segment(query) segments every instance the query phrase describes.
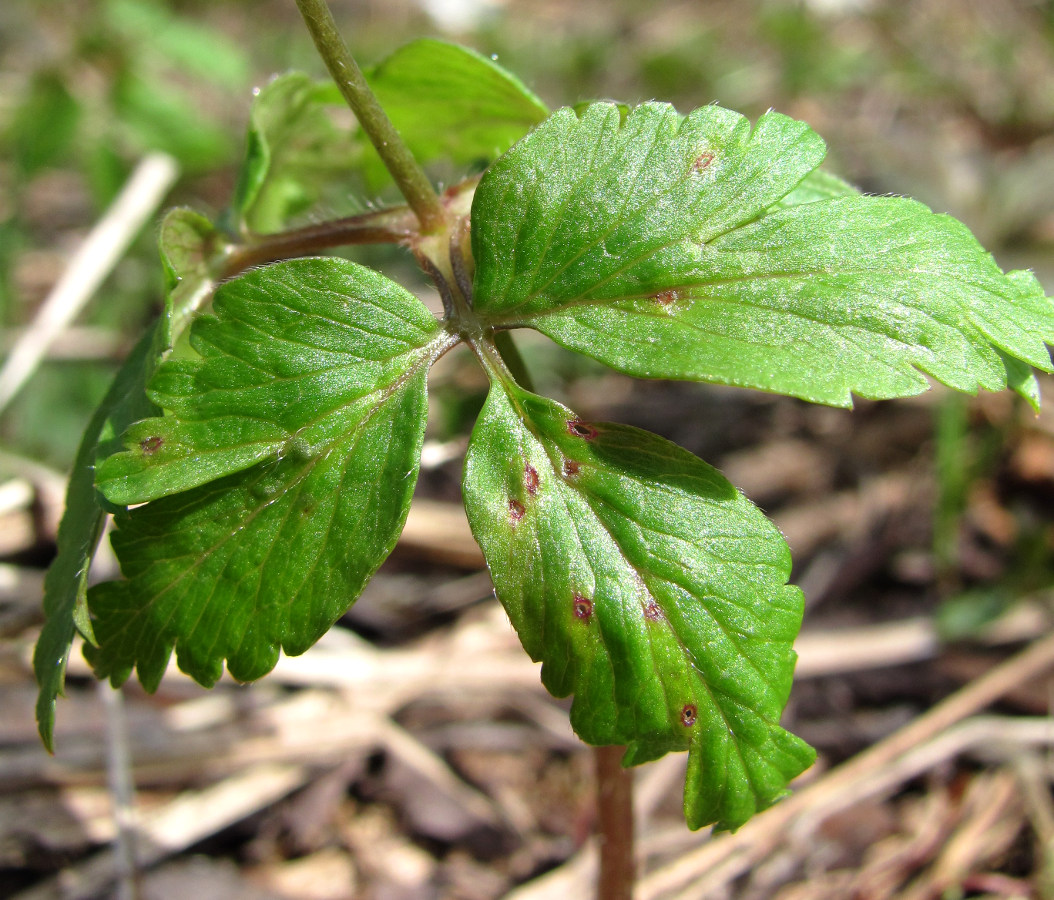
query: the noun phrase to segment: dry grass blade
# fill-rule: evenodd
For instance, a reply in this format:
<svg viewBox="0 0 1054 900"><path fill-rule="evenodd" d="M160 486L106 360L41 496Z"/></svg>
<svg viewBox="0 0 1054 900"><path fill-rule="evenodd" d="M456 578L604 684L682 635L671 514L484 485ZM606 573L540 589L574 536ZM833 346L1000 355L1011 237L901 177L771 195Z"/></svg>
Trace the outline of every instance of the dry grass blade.
<svg viewBox="0 0 1054 900"><path fill-rule="evenodd" d="M50 345L90 299L146 221L154 213L178 175L177 162L165 154L154 153L142 160L110 208L94 228L39 309L33 323L23 334L0 372L0 410L1 412L34 372Z"/></svg>
<svg viewBox="0 0 1054 900"><path fill-rule="evenodd" d="M138 865L144 867L178 853L208 836L275 802L308 781L312 773L307 767L294 765L259 764L202 791L188 791L151 815L142 815L137 835ZM16 896L13 900L86 900L100 895L112 884L116 875L112 853L105 852L90 857L84 862Z"/></svg>
<svg viewBox="0 0 1054 900"><path fill-rule="evenodd" d="M1021 682L1039 677L1054 667L1054 635L1050 635L990 671L888 738L833 770L772 809L752 820L736 833L711 840L701 847L643 878L638 888L642 900L657 900L681 889L689 883L703 895L715 891L771 853L791 828L798 833L810 831L824 815L841 808L860 795L861 783L876 777L901 757L945 732L958 722L984 708ZM802 819L812 819L804 825Z"/></svg>

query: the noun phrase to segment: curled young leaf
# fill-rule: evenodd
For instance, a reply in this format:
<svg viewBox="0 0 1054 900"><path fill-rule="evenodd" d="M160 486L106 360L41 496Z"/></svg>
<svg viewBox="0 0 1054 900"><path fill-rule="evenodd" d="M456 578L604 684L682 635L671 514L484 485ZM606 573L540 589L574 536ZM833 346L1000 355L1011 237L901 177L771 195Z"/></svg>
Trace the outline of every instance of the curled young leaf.
<svg viewBox="0 0 1054 900"><path fill-rule="evenodd" d="M303 73L291 72L277 77L258 91L253 101L247 138L247 147L232 205L237 224L257 233L277 232L293 217L309 208L332 182L348 185L347 169L356 156L351 130L337 126L331 112L344 104L333 83L316 81Z"/></svg>

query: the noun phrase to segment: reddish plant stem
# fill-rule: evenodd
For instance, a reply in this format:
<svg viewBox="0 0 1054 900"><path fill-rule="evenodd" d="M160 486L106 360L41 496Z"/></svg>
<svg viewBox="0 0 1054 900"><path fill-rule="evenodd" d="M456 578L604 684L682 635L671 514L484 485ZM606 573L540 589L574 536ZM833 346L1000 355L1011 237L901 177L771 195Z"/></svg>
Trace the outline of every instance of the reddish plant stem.
<svg viewBox="0 0 1054 900"><path fill-rule="evenodd" d="M409 241L416 232L416 218L407 207L329 221L270 235L255 235L232 250L223 267L222 278L231 277L251 267L279 260L314 254L323 249L357 244L380 243L404 243Z"/></svg>
<svg viewBox="0 0 1054 900"><path fill-rule="evenodd" d="M635 877L634 854L634 828L632 794L632 774L620 764L626 748L617 746L594 747L594 755L597 783L597 835L599 840L600 860L596 895L599 900L632 900Z"/></svg>

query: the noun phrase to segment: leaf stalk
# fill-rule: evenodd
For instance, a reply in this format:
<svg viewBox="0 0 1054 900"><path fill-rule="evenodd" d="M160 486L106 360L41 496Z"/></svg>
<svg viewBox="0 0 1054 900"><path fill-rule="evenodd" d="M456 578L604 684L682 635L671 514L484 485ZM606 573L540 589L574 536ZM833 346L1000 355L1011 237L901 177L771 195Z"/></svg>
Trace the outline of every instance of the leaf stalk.
<svg viewBox="0 0 1054 900"><path fill-rule="evenodd" d="M230 278L254 266L299 256L314 255L320 250L333 247L375 243L408 243L417 233L415 215L405 206L356 216L321 222L301 228L264 235L254 235L244 243L233 247L224 264L222 278Z"/></svg>

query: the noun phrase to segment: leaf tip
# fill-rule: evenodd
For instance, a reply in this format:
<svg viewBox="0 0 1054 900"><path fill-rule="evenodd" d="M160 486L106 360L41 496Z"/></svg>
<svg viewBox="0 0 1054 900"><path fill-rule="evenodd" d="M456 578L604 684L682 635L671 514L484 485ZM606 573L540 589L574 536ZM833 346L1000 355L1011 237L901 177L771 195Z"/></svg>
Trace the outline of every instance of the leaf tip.
<svg viewBox="0 0 1054 900"><path fill-rule="evenodd" d="M55 752L54 735L56 712L56 699L55 695L42 688L37 704L36 717L39 736L44 747L48 754L54 756Z"/></svg>

